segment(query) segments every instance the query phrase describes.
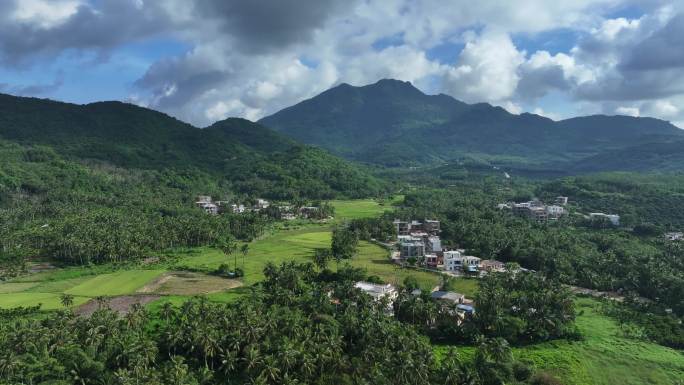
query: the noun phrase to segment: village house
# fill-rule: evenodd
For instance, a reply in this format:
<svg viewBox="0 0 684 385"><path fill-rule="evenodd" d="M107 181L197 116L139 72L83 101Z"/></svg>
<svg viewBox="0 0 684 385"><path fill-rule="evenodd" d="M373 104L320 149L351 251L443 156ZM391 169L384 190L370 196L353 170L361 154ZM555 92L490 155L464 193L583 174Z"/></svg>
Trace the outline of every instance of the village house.
<svg viewBox="0 0 684 385"><path fill-rule="evenodd" d="M457 272L475 273L479 272L480 258L472 256L464 256L465 250L460 249L456 250L446 251L443 253L444 269L448 271Z"/></svg>
<svg viewBox="0 0 684 385"><path fill-rule="evenodd" d="M354 287L361 290L372 297L376 301L386 298L389 302L388 307L391 308L391 306L398 296L398 292L395 286L388 284L375 284L368 282L360 281L355 283Z"/></svg>
<svg viewBox="0 0 684 385"><path fill-rule="evenodd" d="M219 209L217 205L213 203L211 196L199 195L195 203L198 207L204 210L207 214L216 215L219 213Z"/></svg>
<svg viewBox="0 0 684 385"><path fill-rule="evenodd" d="M440 256L436 254L425 254L424 259L425 257L425 262L426 266L433 268L437 268L440 264L441 260Z"/></svg>
<svg viewBox="0 0 684 385"><path fill-rule="evenodd" d="M495 260L482 260L480 263L480 269L484 272L504 272L505 270L505 266L504 262L499 261Z"/></svg>
<svg viewBox="0 0 684 385"><path fill-rule="evenodd" d="M400 243L400 257L405 259L413 257L416 258L423 257L425 254L425 246L423 242L415 240L408 241L404 241Z"/></svg>
<svg viewBox="0 0 684 385"><path fill-rule="evenodd" d="M255 209L259 210L268 208L270 206L270 202L267 200L261 199L257 199L255 206Z"/></svg>
<svg viewBox="0 0 684 385"><path fill-rule="evenodd" d="M299 214L301 217L306 219L316 217L317 213L318 215L319 208L314 206L308 206L306 207L301 207L299 210Z"/></svg>
<svg viewBox="0 0 684 385"><path fill-rule="evenodd" d="M406 221L395 219L393 223L394 224L397 235L406 235L420 233L426 233L435 236L439 234L440 230L440 222L436 220L431 220L427 219L423 222L418 221L416 220Z"/></svg>
<svg viewBox="0 0 684 385"><path fill-rule="evenodd" d="M550 206L546 206L546 211L549 219L557 220L567 213L564 207L557 205L548 205Z"/></svg>

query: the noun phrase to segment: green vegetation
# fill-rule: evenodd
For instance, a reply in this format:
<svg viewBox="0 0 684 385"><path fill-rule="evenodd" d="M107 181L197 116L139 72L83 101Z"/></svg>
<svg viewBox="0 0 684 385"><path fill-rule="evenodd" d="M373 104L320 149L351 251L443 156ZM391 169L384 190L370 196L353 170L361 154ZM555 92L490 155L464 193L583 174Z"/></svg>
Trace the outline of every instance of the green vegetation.
<svg viewBox="0 0 684 385"><path fill-rule="evenodd" d="M41 305L41 310L51 310L63 308L60 295L53 293L17 292L19 293L4 294L0 294L0 308L4 308L6 309L18 307L27 307ZM73 305L79 305L84 303L91 298L86 297L75 297Z"/></svg>
<svg viewBox="0 0 684 385"><path fill-rule="evenodd" d="M84 282L64 292L76 296L87 296L91 297L104 296L113 296L133 293L144 286L148 282L160 275L164 271L158 270L127 270L108 274L99 275Z"/></svg>
<svg viewBox="0 0 684 385"><path fill-rule="evenodd" d="M326 271L316 274L312 264L301 265L290 263L276 267L270 263L264 270L265 280L251 295L229 304L213 304L204 299L189 301L175 309L169 302L160 306L156 318L139 306L122 318L107 309L98 309L91 317L76 317L70 312L58 312L37 320L13 320L21 311L1 315L10 321L0 323L0 378L6 383L71 383L76 378L79 383L215 384L256 382L262 384L300 383L323 384L383 383L390 384L466 384L477 385L530 383L531 369L514 359L506 342L500 339L479 341L472 361L461 360L454 349L436 361L430 344L413 329L387 315L385 304L374 300L353 286L354 281L363 277L363 273L352 269L343 269L336 273Z"/></svg>
<svg viewBox="0 0 684 385"><path fill-rule="evenodd" d="M676 127L662 120L621 116L592 116L569 119L556 122L544 117L528 113L513 115L502 108L483 103L469 105L445 95L425 95L409 83L395 80L382 80L374 84L358 87L343 84L263 119L259 122L305 143L314 144L351 159L388 166L423 166L446 162L465 161L486 166L496 165L509 167L520 173L536 175L541 172L567 176L568 171L633 170L645 171L682 170L684 159L680 151L684 138L684 133Z"/></svg>
<svg viewBox="0 0 684 385"><path fill-rule="evenodd" d="M335 209L335 218L338 220L344 220L373 217L377 216L387 211L391 211L393 208L385 203L382 203L377 200L367 199L369 200L333 200L330 202Z"/></svg>
<svg viewBox="0 0 684 385"><path fill-rule="evenodd" d="M684 376L684 355L678 351L647 342L624 337L621 329L615 321L602 314L600 305L597 301L589 299L580 299L575 302L578 313L576 324L583 337L582 341L555 341L514 349L514 355L519 359L532 361L537 368L550 372L558 376L564 385L582 385L586 384L601 385L624 384L629 385L652 384L679 384Z"/></svg>

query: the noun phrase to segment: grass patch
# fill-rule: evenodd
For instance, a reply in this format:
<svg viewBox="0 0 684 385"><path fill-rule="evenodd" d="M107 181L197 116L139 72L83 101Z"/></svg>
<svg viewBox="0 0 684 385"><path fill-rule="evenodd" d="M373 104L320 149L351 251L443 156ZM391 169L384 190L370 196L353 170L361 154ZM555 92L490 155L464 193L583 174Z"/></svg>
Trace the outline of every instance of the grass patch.
<svg viewBox="0 0 684 385"><path fill-rule="evenodd" d="M378 200L367 199L365 200L333 200L329 202L335 209L335 216L336 220L354 219L363 218L376 217L382 214L384 211L392 211L391 202L383 203L381 204Z"/></svg>
<svg viewBox="0 0 684 385"><path fill-rule="evenodd" d="M16 293L0 294L0 308L5 308L24 307L42 305L41 310L53 310L63 308L60 294L50 293L37 293L22 292ZM74 297L74 306L76 306L86 302L90 298L82 297Z"/></svg>
<svg viewBox="0 0 684 385"><path fill-rule="evenodd" d="M134 293L134 292L159 275L164 272L161 270L128 270L112 273L99 275L80 284L66 291L66 293L73 295L94 297L99 296L114 296Z"/></svg>
<svg viewBox="0 0 684 385"><path fill-rule="evenodd" d="M0 294L20 292L27 290L39 284L35 282L9 282L7 283L0 283Z"/></svg>
<svg viewBox="0 0 684 385"><path fill-rule="evenodd" d="M623 337L619 327L614 320L600 313L599 309L600 303L594 299L578 298L575 303L578 313L576 322L585 339L581 341L567 341L561 340L521 347L512 348L516 359L531 361L536 369L547 371L560 379L564 385L611 385L615 384L634 385L648 384L659 385L681 384L684 377L684 356L681 352L649 342L636 340ZM457 351L465 358L471 357L474 351L473 347L456 347ZM435 346L436 357L443 356L449 347Z"/></svg>

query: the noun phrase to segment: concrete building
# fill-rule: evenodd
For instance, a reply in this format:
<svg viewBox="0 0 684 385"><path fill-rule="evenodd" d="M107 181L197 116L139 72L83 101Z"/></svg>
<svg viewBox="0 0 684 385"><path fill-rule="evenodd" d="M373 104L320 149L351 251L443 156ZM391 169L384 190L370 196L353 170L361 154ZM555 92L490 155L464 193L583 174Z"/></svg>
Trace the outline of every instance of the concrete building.
<svg viewBox="0 0 684 385"><path fill-rule="evenodd" d="M393 285L389 284L375 284L363 281L355 282L355 287L363 291L377 301L386 298L389 300L390 306L394 301L398 296L398 291Z"/></svg>
<svg viewBox="0 0 684 385"><path fill-rule="evenodd" d="M445 251L443 259L444 259L444 269L448 271L474 273L479 272L480 258L472 256L468 256L464 255L464 250L452 250L450 251Z"/></svg>
<svg viewBox="0 0 684 385"><path fill-rule="evenodd" d="M505 271L505 265L503 262L495 260L482 260L480 263L480 268L482 271L491 272L501 272Z"/></svg>
<svg viewBox="0 0 684 385"><path fill-rule="evenodd" d="M398 236L404 236L409 235L410 227L408 222L396 219L393 223Z"/></svg>
<svg viewBox="0 0 684 385"><path fill-rule="evenodd" d="M440 228L440 221L436 220L432 220L426 219L423 224L423 230L428 233L432 235L436 235L440 233L441 229Z"/></svg>
<svg viewBox="0 0 684 385"><path fill-rule="evenodd" d="M549 219L553 219L555 220L559 219L564 215L566 214L566 211L564 207L557 205L548 205L550 206L546 206L546 211Z"/></svg>
<svg viewBox="0 0 684 385"><path fill-rule="evenodd" d="M401 243L400 244L400 254L401 258L409 258L413 257L416 258L421 257L425 255L425 244L421 241L406 241Z"/></svg>
<svg viewBox="0 0 684 385"><path fill-rule="evenodd" d="M442 247L440 238L436 236L428 236L425 240L425 245L426 253L442 253Z"/></svg>

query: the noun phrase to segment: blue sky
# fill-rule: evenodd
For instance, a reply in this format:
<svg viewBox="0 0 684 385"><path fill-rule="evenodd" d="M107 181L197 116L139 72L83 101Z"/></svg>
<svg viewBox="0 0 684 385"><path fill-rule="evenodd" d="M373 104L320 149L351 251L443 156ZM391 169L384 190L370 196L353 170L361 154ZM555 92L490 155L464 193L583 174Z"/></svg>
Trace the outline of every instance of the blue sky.
<svg viewBox="0 0 684 385"><path fill-rule="evenodd" d="M208 0L201 2L181 0L9 0L0 4L0 92L82 103L104 100L121 100L155 108L200 126L232 115L256 119L298 102L342 82L361 86L387 77L410 81L425 93L444 93L467 102L487 102L504 107L513 113L532 112L558 119L596 113L659 117L684 127L684 53L684 32L681 4L672 0L559 0L552 2L537 0L468 2L433 0L338 1L256 0L251 2ZM639 57L639 52L649 52L648 60Z"/></svg>

